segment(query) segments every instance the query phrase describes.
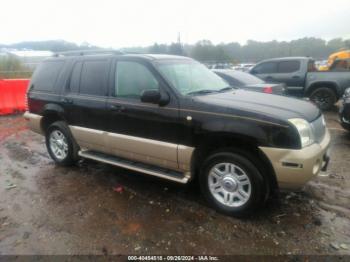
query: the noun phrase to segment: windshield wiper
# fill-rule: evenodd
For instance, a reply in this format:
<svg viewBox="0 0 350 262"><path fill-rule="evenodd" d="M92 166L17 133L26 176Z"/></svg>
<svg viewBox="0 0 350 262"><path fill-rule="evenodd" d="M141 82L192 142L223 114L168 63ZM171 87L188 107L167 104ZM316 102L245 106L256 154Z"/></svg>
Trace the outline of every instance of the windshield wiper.
<svg viewBox="0 0 350 262"><path fill-rule="evenodd" d="M233 89L237 89L237 88L232 86L228 86L224 88L223 88L217 91L220 92L224 92L229 91Z"/></svg>
<svg viewBox="0 0 350 262"><path fill-rule="evenodd" d="M186 94L188 95L203 94L207 94L215 92L219 92L217 90L205 89L201 90L193 91Z"/></svg>

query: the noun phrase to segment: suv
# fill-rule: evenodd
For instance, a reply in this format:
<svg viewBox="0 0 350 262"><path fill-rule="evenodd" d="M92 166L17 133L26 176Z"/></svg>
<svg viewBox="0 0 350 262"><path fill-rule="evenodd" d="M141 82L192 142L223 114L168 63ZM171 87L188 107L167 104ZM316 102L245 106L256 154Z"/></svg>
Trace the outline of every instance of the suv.
<svg viewBox="0 0 350 262"><path fill-rule="evenodd" d="M83 54L77 55L60 55L45 61L35 70L27 93L29 110L25 115L31 129L45 136L47 149L53 160L60 165L72 165L81 157L95 160L185 184L197 177L203 194L210 204L220 211L232 215L246 215L263 203L276 188L294 189L301 186L327 166L328 161L327 150L331 139L320 110L309 102L286 97L236 89L227 86L226 82L203 65L189 58L177 56L159 55L104 54Z"/></svg>

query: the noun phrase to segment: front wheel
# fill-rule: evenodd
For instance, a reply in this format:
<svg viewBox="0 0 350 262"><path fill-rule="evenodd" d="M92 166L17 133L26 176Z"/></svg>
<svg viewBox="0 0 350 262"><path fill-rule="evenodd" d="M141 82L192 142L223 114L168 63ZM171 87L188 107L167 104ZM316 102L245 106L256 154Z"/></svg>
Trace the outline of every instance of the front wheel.
<svg viewBox="0 0 350 262"><path fill-rule="evenodd" d="M244 216L249 214L261 205L265 201L267 189L262 175L257 167L253 164L252 160L239 153L229 152L220 152L212 155L205 160L200 177L200 184L202 193L209 203L218 211L233 216Z"/></svg>
<svg viewBox="0 0 350 262"><path fill-rule="evenodd" d="M330 88L326 87L322 87L315 89L310 95L310 100L316 104L321 110L330 110L335 103L336 103L337 99L336 93Z"/></svg>

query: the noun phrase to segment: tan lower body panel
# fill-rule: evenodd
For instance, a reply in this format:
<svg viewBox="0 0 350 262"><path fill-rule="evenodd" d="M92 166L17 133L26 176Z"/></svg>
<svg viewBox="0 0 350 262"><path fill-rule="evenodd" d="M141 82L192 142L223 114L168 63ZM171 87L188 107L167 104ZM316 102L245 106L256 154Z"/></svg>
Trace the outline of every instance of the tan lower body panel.
<svg viewBox="0 0 350 262"><path fill-rule="evenodd" d="M30 129L35 132L41 134L43 134L41 127L41 122L42 116L35 114L29 113L28 111L24 113L23 117L28 121L28 125L29 129Z"/></svg>
<svg viewBox="0 0 350 262"><path fill-rule="evenodd" d="M79 146L84 149L94 150L121 157L131 160L154 165L178 171L189 171L190 169L192 155L194 148L186 146L149 139L113 133L75 126L70 126L71 131Z"/></svg>
<svg viewBox="0 0 350 262"><path fill-rule="evenodd" d="M299 188L305 184L308 181L318 174L322 167L324 158L330 143L330 135L327 129L325 136L320 144L314 144L299 150L284 149L265 147L259 147L269 159L274 169L280 189L294 189Z"/></svg>

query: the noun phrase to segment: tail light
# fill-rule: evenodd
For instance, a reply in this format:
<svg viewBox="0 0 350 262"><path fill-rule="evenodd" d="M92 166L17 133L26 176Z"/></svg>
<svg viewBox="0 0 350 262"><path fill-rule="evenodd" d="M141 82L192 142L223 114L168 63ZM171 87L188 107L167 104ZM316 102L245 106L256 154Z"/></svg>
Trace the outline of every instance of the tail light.
<svg viewBox="0 0 350 262"><path fill-rule="evenodd" d="M263 90L264 93L272 94L273 92L273 91L272 87L264 87Z"/></svg>
<svg viewBox="0 0 350 262"><path fill-rule="evenodd" d="M25 110L28 111L29 109L28 96L28 92L25 93L25 99L24 97L25 101Z"/></svg>
<svg viewBox="0 0 350 262"><path fill-rule="evenodd" d="M32 87L33 86L28 84L27 90L25 94L25 99L24 97L25 101L25 108L26 106L25 110L28 111L29 111L29 103L28 94Z"/></svg>

